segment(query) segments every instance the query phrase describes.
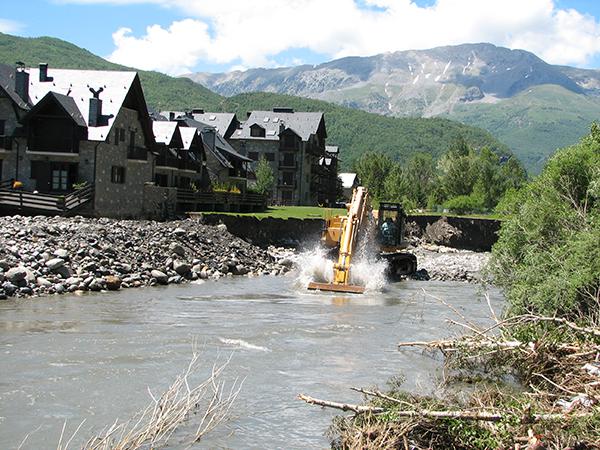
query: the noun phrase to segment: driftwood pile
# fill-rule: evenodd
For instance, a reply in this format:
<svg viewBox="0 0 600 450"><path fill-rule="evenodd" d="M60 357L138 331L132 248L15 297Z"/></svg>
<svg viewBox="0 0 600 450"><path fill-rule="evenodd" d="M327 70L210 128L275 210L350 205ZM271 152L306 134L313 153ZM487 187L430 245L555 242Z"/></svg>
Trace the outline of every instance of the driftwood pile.
<svg viewBox="0 0 600 450"><path fill-rule="evenodd" d="M576 449L600 448L600 328L594 324L583 325L562 318L525 315L497 321L488 328L480 328L463 318L462 322L450 321L467 329L468 333L453 339L424 342L400 342L399 350L421 349L427 352L441 352L445 357L443 386L447 395L444 399L407 394L396 386L390 393L372 389L351 388L365 395L366 404L350 404L318 399L300 393L299 399L313 405L351 412L352 416L335 418L331 431L333 448L395 448L406 449L445 448ZM475 380L477 384L465 389L465 380L471 383Z"/></svg>

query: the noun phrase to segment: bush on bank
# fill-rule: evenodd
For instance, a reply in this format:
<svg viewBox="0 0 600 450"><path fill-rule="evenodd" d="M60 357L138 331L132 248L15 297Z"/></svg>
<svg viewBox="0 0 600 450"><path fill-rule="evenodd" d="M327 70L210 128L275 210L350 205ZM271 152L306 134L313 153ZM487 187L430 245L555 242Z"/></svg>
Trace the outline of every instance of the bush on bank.
<svg viewBox="0 0 600 450"><path fill-rule="evenodd" d="M509 304L509 314L525 314L557 315L574 319L590 317L600 311L600 138L593 133L582 139L580 143L557 152L549 162L539 177L519 191L512 192L510 197L501 206L510 216L503 224L498 241L493 250L491 269L497 284L503 288Z"/></svg>

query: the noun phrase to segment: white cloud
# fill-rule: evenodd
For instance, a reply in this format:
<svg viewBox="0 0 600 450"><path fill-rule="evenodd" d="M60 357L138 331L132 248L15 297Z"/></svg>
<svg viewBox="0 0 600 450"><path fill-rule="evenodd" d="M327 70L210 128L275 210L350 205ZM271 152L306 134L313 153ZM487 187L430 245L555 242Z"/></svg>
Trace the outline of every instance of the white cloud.
<svg viewBox="0 0 600 450"><path fill-rule="evenodd" d="M12 20L0 18L0 32L5 33L14 33L22 29L23 25L20 23Z"/></svg>
<svg viewBox="0 0 600 450"><path fill-rule="evenodd" d="M108 57L111 61L146 69L154 69L174 74L189 71L200 61L216 64L235 64L241 67L271 66L278 65L278 55L290 49L305 48L334 58L352 55L366 56L389 51L426 48L471 42L490 42L498 45L529 50L551 63L584 65L600 51L600 24L594 17L569 9L559 9L553 0L438 0L430 7L421 7L409 0L365 0L366 4L377 8L362 9L352 0L253 0L162 0L161 5L177 9L191 18L174 22L167 28L156 25L149 26L142 37L133 36L130 29L122 28L113 34L116 50ZM144 0L62 0L81 3L138 3ZM158 0L145 0L154 4Z"/></svg>

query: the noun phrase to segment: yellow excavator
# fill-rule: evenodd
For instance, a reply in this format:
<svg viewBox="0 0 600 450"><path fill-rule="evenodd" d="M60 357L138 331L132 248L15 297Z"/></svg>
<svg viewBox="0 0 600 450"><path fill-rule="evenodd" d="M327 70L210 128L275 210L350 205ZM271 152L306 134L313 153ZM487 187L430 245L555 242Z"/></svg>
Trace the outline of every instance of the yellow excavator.
<svg viewBox="0 0 600 450"><path fill-rule="evenodd" d="M337 249L337 261L333 265L333 279L332 283L310 282L308 286L308 290L317 290L350 293L364 293L365 286L351 284L350 276L352 264L352 260L356 253L356 247L360 239L366 237L372 214L368 191L365 187L359 187L354 190L352 200L347 206L348 212L345 216L335 216L327 219L321 238L322 245L331 249ZM387 268L386 273L389 278L397 279L415 272L417 268L416 256L401 251L407 248L403 238L405 216L400 204L396 203L381 202L377 215L377 225L378 257L387 261Z"/></svg>

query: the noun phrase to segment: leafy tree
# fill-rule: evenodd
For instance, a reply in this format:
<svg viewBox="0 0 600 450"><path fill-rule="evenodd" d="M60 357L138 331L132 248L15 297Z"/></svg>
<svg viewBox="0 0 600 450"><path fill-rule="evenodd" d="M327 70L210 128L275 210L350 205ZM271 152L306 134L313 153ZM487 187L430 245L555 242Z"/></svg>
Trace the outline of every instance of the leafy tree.
<svg viewBox="0 0 600 450"><path fill-rule="evenodd" d="M411 195L411 187L410 182L405 172L399 164L394 164L384 182L384 192L383 196L386 197L382 200L397 202L403 202Z"/></svg>
<svg viewBox="0 0 600 450"><path fill-rule="evenodd" d="M385 194L385 181L394 164L388 156L382 153L376 152L365 152L358 160L355 164L355 170L359 177L363 186L367 187L372 197L377 201L384 200Z"/></svg>
<svg viewBox="0 0 600 450"><path fill-rule="evenodd" d="M435 163L431 154L419 152L411 157L406 165L404 172L406 180L408 184L408 197L415 202L418 206L423 207L427 206L427 201L432 192L437 180Z"/></svg>
<svg viewBox="0 0 600 450"><path fill-rule="evenodd" d="M503 224L497 243L494 247L491 267L496 283L503 287L510 306L510 313L529 313L564 316L574 320L592 314L597 316L600 312L600 260L597 256L600 244L600 144L591 133L577 145L558 151L547 164L540 176L519 191L511 191L499 207L512 214Z"/></svg>
<svg viewBox="0 0 600 450"><path fill-rule="evenodd" d="M261 194L270 196L274 185L274 174L270 164L265 158L261 156L260 160L259 160L255 171L256 177L256 191Z"/></svg>

